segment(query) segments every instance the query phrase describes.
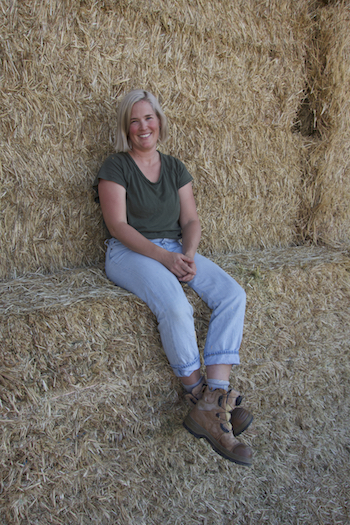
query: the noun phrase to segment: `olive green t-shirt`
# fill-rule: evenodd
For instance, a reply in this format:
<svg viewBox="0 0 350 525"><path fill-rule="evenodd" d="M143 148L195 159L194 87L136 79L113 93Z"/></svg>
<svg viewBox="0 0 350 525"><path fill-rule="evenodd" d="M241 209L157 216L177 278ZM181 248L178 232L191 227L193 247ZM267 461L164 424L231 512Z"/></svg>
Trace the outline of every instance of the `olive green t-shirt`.
<svg viewBox="0 0 350 525"><path fill-rule="evenodd" d="M179 223L180 209L178 190L185 185L193 180L183 163L174 157L159 152L161 161L161 168L159 180L155 184L146 178L130 155L126 151L110 155L103 164L94 182L94 186L97 191L98 179L104 179L118 183L126 189L127 222L148 239L162 238L181 239L181 228Z"/></svg>

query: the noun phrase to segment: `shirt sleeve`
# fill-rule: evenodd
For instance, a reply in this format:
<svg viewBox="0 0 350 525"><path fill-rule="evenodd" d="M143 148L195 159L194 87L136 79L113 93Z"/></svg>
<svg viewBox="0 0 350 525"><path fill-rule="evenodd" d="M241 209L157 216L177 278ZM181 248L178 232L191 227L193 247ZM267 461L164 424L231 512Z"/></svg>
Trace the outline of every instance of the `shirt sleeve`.
<svg viewBox="0 0 350 525"><path fill-rule="evenodd" d="M191 175L188 171L185 165L178 159L176 159L177 169L177 188L179 189L189 183L193 181L193 177Z"/></svg>
<svg viewBox="0 0 350 525"><path fill-rule="evenodd" d="M122 162L120 158L117 154L115 154L108 157L105 161L101 167L95 180L97 180L97 185L99 179L102 179L115 182L121 185L126 189L128 185L125 174L125 170Z"/></svg>
<svg viewBox="0 0 350 525"><path fill-rule="evenodd" d="M123 167L123 163L122 160L118 154L113 154L108 157L104 162L101 167L93 183L93 188L95 192L95 201L99 203L98 191L98 187L99 179L102 179L115 182L121 185L126 189L128 188L128 184L126 176L126 171Z"/></svg>

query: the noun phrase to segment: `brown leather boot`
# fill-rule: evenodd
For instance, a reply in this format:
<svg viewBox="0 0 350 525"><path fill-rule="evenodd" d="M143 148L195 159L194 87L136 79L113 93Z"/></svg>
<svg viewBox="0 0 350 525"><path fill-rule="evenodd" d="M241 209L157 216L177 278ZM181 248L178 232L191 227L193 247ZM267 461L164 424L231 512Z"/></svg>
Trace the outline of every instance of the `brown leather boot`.
<svg viewBox="0 0 350 525"><path fill-rule="evenodd" d="M230 398L230 403L234 409L231 414L231 418L230 422L232 426L233 435L237 436L246 430L253 420L252 414L245 409L238 406L241 404L243 397L235 390L231 389L229 392ZM200 384L191 391L193 392L185 394L185 398L190 407L193 408L202 397L205 390L207 386L205 383L204 377L203 376Z"/></svg>
<svg viewBox="0 0 350 525"><path fill-rule="evenodd" d="M197 438L205 438L216 452L225 458L233 462L243 465L250 466L252 462L252 450L246 445L238 441L234 436L232 430L231 419L231 415L237 408L235 407L236 393L232 394L232 390L228 392L222 389L217 389L213 391L206 387L201 398L185 419L183 424L185 428Z"/></svg>
<svg viewBox="0 0 350 525"><path fill-rule="evenodd" d="M184 397L190 407L193 408L202 397L205 389L207 385L205 384L205 380L204 376L202 376L200 384L195 387L190 393L186 393Z"/></svg>

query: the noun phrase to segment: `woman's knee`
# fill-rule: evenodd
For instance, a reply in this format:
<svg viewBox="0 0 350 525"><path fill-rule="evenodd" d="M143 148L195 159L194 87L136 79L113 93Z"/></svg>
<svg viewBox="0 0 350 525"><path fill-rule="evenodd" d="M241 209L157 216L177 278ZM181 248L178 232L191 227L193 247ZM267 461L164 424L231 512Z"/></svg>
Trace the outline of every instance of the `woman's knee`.
<svg viewBox="0 0 350 525"><path fill-rule="evenodd" d="M160 313L160 317L165 317L170 318L172 322L181 323L184 319L188 319L188 317L193 317L193 309L192 307L186 298L182 299L177 298L176 300L169 300L164 304Z"/></svg>
<svg viewBox="0 0 350 525"><path fill-rule="evenodd" d="M246 293L244 289L237 283L236 282L237 287L236 289L237 301L241 304L245 306L246 302Z"/></svg>
<svg viewBox="0 0 350 525"><path fill-rule="evenodd" d="M246 292L238 282L232 277L228 273L224 278L221 283L221 290L224 295L229 297L236 298L238 302L244 302L245 304L246 298Z"/></svg>

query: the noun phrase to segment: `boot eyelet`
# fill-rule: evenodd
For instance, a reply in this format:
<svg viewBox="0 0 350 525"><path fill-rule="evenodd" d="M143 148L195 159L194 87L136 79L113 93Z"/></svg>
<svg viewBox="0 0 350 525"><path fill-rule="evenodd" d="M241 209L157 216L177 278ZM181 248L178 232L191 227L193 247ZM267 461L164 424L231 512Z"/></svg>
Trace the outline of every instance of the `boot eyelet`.
<svg viewBox="0 0 350 525"><path fill-rule="evenodd" d="M243 399L243 396L239 395L236 399L235 405L238 406L240 405Z"/></svg>
<svg viewBox="0 0 350 525"><path fill-rule="evenodd" d="M226 433L228 433L231 431L229 430L221 423L220 426L222 430Z"/></svg>

